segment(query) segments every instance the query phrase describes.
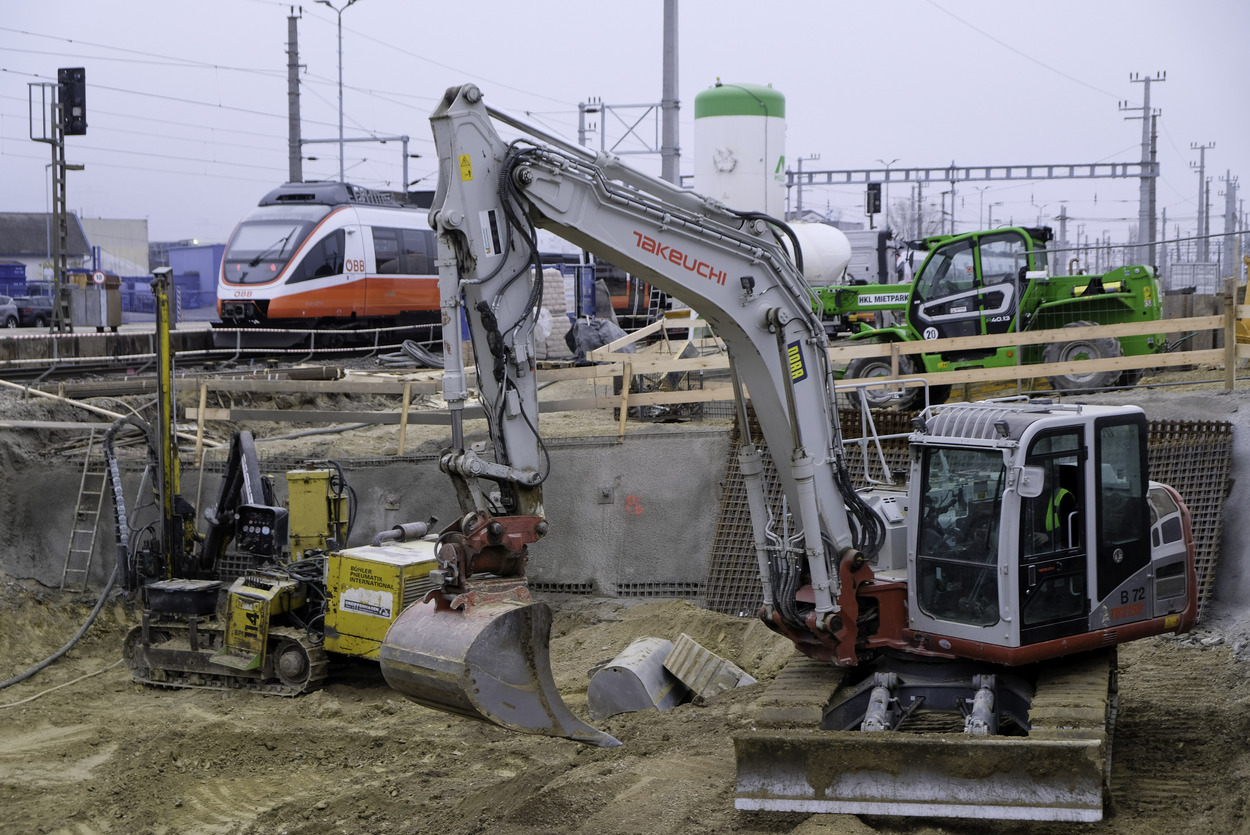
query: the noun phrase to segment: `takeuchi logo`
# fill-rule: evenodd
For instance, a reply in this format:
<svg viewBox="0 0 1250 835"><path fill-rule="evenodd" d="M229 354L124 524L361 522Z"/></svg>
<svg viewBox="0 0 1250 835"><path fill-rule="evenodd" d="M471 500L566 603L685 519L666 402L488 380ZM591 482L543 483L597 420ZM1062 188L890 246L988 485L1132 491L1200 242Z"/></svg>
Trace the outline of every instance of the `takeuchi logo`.
<svg viewBox="0 0 1250 835"><path fill-rule="evenodd" d="M662 244L650 237L635 231L636 245L644 251L655 255L661 259L680 266L700 276L716 282L720 285L724 285L726 281L726 273L722 270L717 270L708 263L683 252L672 246Z"/></svg>

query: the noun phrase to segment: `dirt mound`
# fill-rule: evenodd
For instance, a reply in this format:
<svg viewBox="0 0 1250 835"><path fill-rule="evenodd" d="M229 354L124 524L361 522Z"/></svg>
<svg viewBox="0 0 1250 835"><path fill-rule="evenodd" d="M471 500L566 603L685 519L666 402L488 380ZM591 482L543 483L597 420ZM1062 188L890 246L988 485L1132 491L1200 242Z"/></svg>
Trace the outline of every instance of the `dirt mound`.
<svg viewBox="0 0 1250 835"><path fill-rule="evenodd" d="M114 599L82 641L60 663L0 695L0 794L5 809L0 833L66 832L203 833L318 835L325 833L579 833L597 835L653 832L826 833L1064 833L1068 826L734 812L734 734L751 728L756 701L792 649L755 620L716 615L679 600L635 601L557 598L552 647L556 683L572 709L586 716L587 671L643 635L674 638L683 632L743 667L763 682L668 711L616 716L601 725L625 744L602 750L562 740L518 734L420 708L390 691L374 664L335 662L326 688L295 699L206 690L166 690L135 684L117 663L126 628L138 615L134 607ZM1121 649L1121 721L1115 749L1115 815L1087 832L1144 834L1172 832L1183 818L1195 832L1235 832L1245 825L1244 783L1250 776L1250 698L1246 693L1246 670L1218 634L1201 632L1191 637L1154 639ZM89 611L91 600L9 583L0 586L0 676L7 677L62 645Z"/></svg>

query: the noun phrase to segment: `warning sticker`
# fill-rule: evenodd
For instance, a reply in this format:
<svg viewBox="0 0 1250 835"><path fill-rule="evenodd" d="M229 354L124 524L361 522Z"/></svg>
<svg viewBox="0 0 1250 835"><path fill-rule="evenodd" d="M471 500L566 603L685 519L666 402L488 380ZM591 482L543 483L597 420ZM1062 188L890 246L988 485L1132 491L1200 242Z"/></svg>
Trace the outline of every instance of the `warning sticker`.
<svg viewBox="0 0 1250 835"><path fill-rule="evenodd" d="M459 159L460 175L463 182L471 181L473 177L471 158L471 154L460 154Z"/></svg>
<svg viewBox="0 0 1250 835"><path fill-rule="evenodd" d="M349 612L388 619L392 619L393 609L393 597L392 592L357 588L347 588L340 595L339 608L341 612Z"/></svg>

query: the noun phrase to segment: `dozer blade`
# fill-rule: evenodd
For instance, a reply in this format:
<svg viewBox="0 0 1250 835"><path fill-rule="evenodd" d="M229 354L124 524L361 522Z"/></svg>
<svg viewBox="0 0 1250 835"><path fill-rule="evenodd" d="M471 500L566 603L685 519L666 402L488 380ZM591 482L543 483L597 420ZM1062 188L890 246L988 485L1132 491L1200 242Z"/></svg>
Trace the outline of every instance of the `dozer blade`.
<svg viewBox="0 0 1250 835"><path fill-rule="evenodd" d="M390 628L380 652L381 669L390 686L412 700L427 707L491 723L516 731L554 736L602 747L620 746L620 741L578 719L560 698L550 669L549 646L552 612L546 604L510 599L450 609L435 601L414 605L405 610Z"/></svg>
<svg viewBox="0 0 1250 835"><path fill-rule="evenodd" d="M1043 740L1007 737L970 739L960 734L919 735L891 732L785 731L772 733L758 732L735 737L738 776L734 803L738 810L1089 822L1102 820L1105 736L1096 733L1080 738Z"/></svg>

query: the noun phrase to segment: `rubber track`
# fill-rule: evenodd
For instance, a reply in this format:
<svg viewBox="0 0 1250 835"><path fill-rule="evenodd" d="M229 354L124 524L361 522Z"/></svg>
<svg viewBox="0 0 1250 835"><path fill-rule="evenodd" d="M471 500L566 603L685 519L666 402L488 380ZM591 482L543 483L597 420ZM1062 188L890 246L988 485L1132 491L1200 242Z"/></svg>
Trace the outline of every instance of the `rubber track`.
<svg viewBox="0 0 1250 835"><path fill-rule="evenodd" d="M135 681L152 686L171 688L248 691L268 695L291 697L321 689L328 675L329 658L322 646L309 639L305 631L288 627L270 627L270 646L283 638L297 642L305 651L310 661L310 675L304 687L296 688L275 680L263 681L255 677L232 675L226 672L218 673L192 673L176 670L165 670L163 679L155 679L148 675L139 675L127 658L127 665ZM151 631L172 633L171 641L181 640L189 645L189 628L175 624L161 623L151 625ZM210 643L215 647L222 644L222 629L201 626L197 629L201 643ZM136 627L127 637L127 645L141 627ZM204 656L211 655L214 649L200 650Z"/></svg>

